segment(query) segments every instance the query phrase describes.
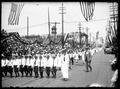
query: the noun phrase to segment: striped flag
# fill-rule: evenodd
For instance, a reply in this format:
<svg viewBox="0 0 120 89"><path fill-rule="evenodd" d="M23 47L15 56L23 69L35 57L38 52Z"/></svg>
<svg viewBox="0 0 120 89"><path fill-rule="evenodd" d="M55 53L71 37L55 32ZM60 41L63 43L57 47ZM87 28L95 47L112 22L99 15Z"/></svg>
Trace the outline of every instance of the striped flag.
<svg viewBox="0 0 120 89"><path fill-rule="evenodd" d="M25 4L18 3L20 4L14 3L11 4L11 9L8 19L8 25L18 25L19 23L19 17L22 9L24 5Z"/></svg>
<svg viewBox="0 0 120 89"><path fill-rule="evenodd" d="M81 11L86 21L88 21L92 19L94 10L95 8L95 2L80 2L80 5Z"/></svg>

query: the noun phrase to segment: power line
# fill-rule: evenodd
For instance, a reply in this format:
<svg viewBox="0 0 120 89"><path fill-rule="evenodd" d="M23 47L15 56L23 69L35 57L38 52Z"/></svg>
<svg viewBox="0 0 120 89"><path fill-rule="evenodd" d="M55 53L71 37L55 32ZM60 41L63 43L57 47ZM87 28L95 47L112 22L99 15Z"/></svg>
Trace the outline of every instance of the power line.
<svg viewBox="0 0 120 89"><path fill-rule="evenodd" d="M105 18L107 19L98 19L89 21L89 22L100 21L108 20L110 18ZM85 21L73 21L67 22L67 21L63 23L76 23L81 22L85 22L88 23Z"/></svg>

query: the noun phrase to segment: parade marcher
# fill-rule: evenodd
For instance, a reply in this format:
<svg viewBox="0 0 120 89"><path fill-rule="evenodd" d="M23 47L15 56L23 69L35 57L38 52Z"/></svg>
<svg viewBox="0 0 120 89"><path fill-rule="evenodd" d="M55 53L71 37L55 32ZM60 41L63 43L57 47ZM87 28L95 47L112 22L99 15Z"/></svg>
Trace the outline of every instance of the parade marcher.
<svg viewBox="0 0 120 89"><path fill-rule="evenodd" d="M81 55L82 53L82 59L84 65L85 63L85 51L83 49L82 51Z"/></svg>
<svg viewBox="0 0 120 89"><path fill-rule="evenodd" d="M7 58L3 59L5 60L5 65L4 70L5 76L7 76L8 70L8 59Z"/></svg>
<svg viewBox="0 0 120 89"><path fill-rule="evenodd" d="M40 62L39 71L41 78L43 78L44 65L44 59L41 54L39 57Z"/></svg>
<svg viewBox="0 0 120 89"><path fill-rule="evenodd" d="M27 77L30 73L30 67L29 69L30 64L30 60L29 55L27 55L26 64L27 68L26 72L27 70L26 75Z"/></svg>
<svg viewBox="0 0 120 89"><path fill-rule="evenodd" d="M28 69L28 73L30 76L31 77L32 76L32 72L33 70L31 64L32 60L32 56L30 54L29 58Z"/></svg>
<svg viewBox="0 0 120 89"><path fill-rule="evenodd" d="M13 59L12 57L9 61L8 66L8 72L10 73L10 77L13 77Z"/></svg>
<svg viewBox="0 0 120 89"><path fill-rule="evenodd" d="M21 77L23 77L23 69L22 60L23 62L22 57L23 56L20 56L20 72L22 75Z"/></svg>
<svg viewBox="0 0 120 89"><path fill-rule="evenodd" d="M50 56L48 54L46 57L46 70L47 78L51 77L50 76L50 64L51 66L50 61Z"/></svg>
<svg viewBox="0 0 120 89"><path fill-rule="evenodd" d="M72 65L74 65L74 60L73 53L71 51L70 58Z"/></svg>
<svg viewBox="0 0 120 89"><path fill-rule="evenodd" d="M1 63L1 68L2 66L1 72L2 70L2 76L5 77L5 62L4 58L2 58Z"/></svg>
<svg viewBox="0 0 120 89"><path fill-rule="evenodd" d="M72 66L71 54L71 53L66 54L68 55L69 63L69 69L73 69L72 68L71 64Z"/></svg>
<svg viewBox="0 0 120 89"><path fill-rule="evenodd" d="M32 73L34 70L34 65L35 59L33 55L32 55L30 64L32 69ZM31 76L32 76L32 75L31 74Z"/></svg>
<svg viewBox="0 0 120 89"><path fill-rule="evenodd" d="M22 56L21 61L22 63L21 70L22 75L23 77L26 70L25 69L25 63L26 61L25 56Z"/></svg>
<svg viewBox="0 0 120 89"><path fill-rule="evenodd" d="M89 68L91 72L92 71L91 62L91 55L89 49L90 48L86 48L85 54L85 58L86 68L86 72L89 72Z"/></svg>
<svg viewBox="0 0 120 89"><path fill-rule="evenodd" d="M15 77L18 77L19 76L18 65L18 56L15 56L15 58L13 62L14 68Z"/></svg>
<svg viewBox="0 0 120 89"><path fill-rule="evenodd" d="M28 71L27 62L28 56L25 56L25 64L24 68L26 77L28 76Z"/></svg>
<svg viewBox="0 0 120 89"><path fill-rule="evenodd" d="M52 57L53 61L51 62L53 62L52 67L52 72L53 78L56 78L56 74L57 70L56 65L57 67L57 58L54 54Z"/></svg>
<svg viewBox="0 0 120 89"><path fill-rule="evenodd" d="M20 70L21 60L20 56L18 56L17 61L17 66L18 72L18 76L20 76L19 71L20 73Z"/></svg>
<svg viewBox="0 0 120 89"><path fill-rule="evenodd" d="M68 80L68 72L69 68L68 70L69 65L68 61L67 57L68 58L66 55L66 54L65 52L62 56L62 64L61 71L63 76L63 80Z"/></svg>
<svg viewBox="0 0 120 89"><path fill-rule="evenodd" d="M39 75L38 76L38 71L39 61L38 56L35 55L34 68L35 77L36 79Z"/></svg>
<svg viewBox="0 0 120 89"><path fill-rule="evenodd" d="M61 70L61 63L62 57L61 59L61 55L60 52L57 56L57 66L58 70Z"/></svg>

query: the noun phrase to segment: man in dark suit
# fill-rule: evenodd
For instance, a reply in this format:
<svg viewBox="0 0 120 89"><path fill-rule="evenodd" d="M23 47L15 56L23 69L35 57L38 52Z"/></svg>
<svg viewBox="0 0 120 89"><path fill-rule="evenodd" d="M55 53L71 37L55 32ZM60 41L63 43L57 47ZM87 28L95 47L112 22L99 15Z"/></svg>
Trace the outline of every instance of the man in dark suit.
<svg viewBox="0 0 120 89"><path fill-rule="evenodd" d="M89 68L91 72L92 71L91 62L91 54L88 47L87 49L86 47L85 54L85 58L86 68L86 72L89 72Z"/></svg>

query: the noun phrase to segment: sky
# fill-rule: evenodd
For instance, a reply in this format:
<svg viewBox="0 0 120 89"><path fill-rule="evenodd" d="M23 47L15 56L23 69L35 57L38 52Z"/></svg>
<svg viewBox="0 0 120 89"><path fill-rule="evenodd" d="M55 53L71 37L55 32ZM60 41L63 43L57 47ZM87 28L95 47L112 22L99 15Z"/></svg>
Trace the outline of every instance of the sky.
<svg viewBox="0 0 120 89"><path fill-rule="evenodd" d="M48 9L49 7L50 21L53 22L58 22L61 24L57 24L57 32L59 35L62 31L62 19L61 14L58 14L62 11L58 8L62 6L62 2L24 2L24 6L21 12L19 19L19 25L14 26L12 25L8 25L8 19L11 7L11 2L2 2L2 26L1 24L3 30L4 29L8 32L17 32L21 35L19 36L25 36L27 33L27 15L29 18L29 35L39 35L48 34ZM105 28L107 24L110 12L109 8L110 4L111 3L103 2L95 2L95 7L94 14L92 20L88 22L86 21L85 20L81 12L80 6L79 2L63 2L63 5L65 8L64 12L66 12L66 14L64 14L64 32L67 33L74 32L78 32L78 26L79 22L81 22L81 26L84 28L84 32L86 32L86 27L90 28L89 29L88 33L91 33L94 37L95 35L95 34L98 30L100 33L100 37L101 35L104 39L106 35L106 33ZM51 29L52 27L55 24L51 24ZM20 3L22 3L21 1Z"/></svg>

